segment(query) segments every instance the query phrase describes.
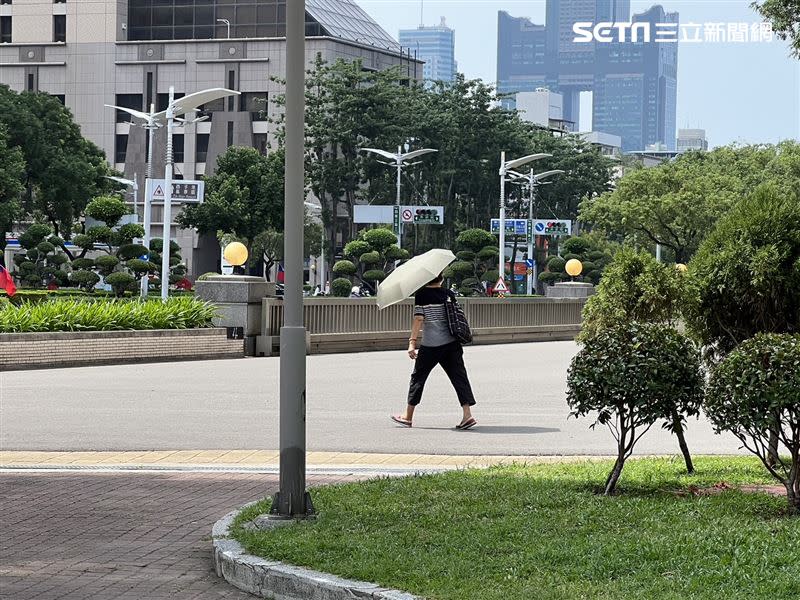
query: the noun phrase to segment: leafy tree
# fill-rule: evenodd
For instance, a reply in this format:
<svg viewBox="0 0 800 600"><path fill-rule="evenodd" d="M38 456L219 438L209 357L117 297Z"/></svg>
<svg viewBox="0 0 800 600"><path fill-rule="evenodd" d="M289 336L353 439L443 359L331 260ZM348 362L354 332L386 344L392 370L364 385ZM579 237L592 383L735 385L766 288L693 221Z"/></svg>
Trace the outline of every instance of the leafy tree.
<svg viewBox="0 0 800 600"><path fill-rule="evenodd" d="M713 369L705 402L705 411L717 432L728 431L736 435L745 447L759 458L773 477L785 486L790 506L795 513L800 513L800 334L759 334L740 345ZM775 436L789 451L788 461L773 451Z"/></svg>
<svg viewBox="0 0 800 600"><path fill-rule="evenodd" d="M757 10L772 24L772 28L778 35L782 39L790 41L793 54L800 59L800 6L796 0L765 0L762 2L754 2L750 5Z"/></svg>
<svg viewBox="0 0 800 600"><path fill-rule="evenodd" d="M381 281L387 274L393 270L395 261L409 257L408 252L399 248L396 244L397 238L391 230L383 228L376 228L362 231L359 238L348 243L344 249L344 255L348 258L338 261L332 268L333 272L343 278L354 276L364 285L374 292L376 282Z"/></svg>
<svg viewBox="0 0 800 600"><path fill-rule="evenodd" d="M580 340L587 340L605 330L633 321L641 323L653 323L676 327L686 300L687 275L673 267L659 262L647 252L624 248L616 254L613 261L606 270L594 295L589 298L584 308ZM686 415L675 406L671 414L665 415L667 419L666 428L676 435L689 473L694 471L691 457L684 434ZM690 415L695 416L697 410L692 410Z"/></svg>
<svg viewBox="0 0 800 600"><path fill-rule="evenodd" d="M475 228L460 232L456 239L456 246L459 250L456 255L458 260L450 265L443 273L446 279L453 280L458 287L460 293L466 296L484 293L486 292L480 282L492 283L496 282L496 277L492 278L497 271L495 267L498 255L497 240L495 236L483 229Z"/></svg>
<svg viewBox="0 0 800 600"><path fill-rule="evenodd" d="M596 415L592 428L599 424L607 426L617 442L617 460L603 487L605 495L613 494L625 462L631 455L638 440L660 419L670 419L674 411L684 414L697 414L703 400L703 381L699 353L690 340L669 326L629 322L603 330L585 340L584 345L572 361L567 378L567 400L573 417Z"/></svg>
<svg viewBox="0 0 800 600"><path fill-rule="evenodd" d="M256 236L253 245L253 254L250 258L251 268L260 274L262 269L269 280L272 268L284 258L284 232L273 229L267 229ZM322 228L318 223L314 222L306 215L304 222L304 256L319 256L321 247Z"/></svg>
<svg viewBox="0 0 800 600"><path fill-rule="evenodd" d="M83 137L69 110L49 94L24 92L19 94L0 84L0 123L7 128L10 146L21 148L25 162L24 185L24 207L27 212L40 214L51 226L56 235L65 240L70 239L76 222L90 198L112 188L112 183L103 177L111 173L103 152L91 142Z"/></svg>
<svg viewBox="0 0 800 600"><path fill-rule="evenodd" d="M268 229L280 231L283 227L284 185L284 154L280 150L263 157L255 148L231 147L218 158L216 174L206 179L206 199L203 204L188 206L177 219L181 226L195 228L202 233L214 233L221 232L233 235L247 245L249 255L252 256L256 237Z"/></svg>
<svg viewBox="0 0 800 600"><path fill-rule="evenodd" d="M352 288L352 284L350 280L346 278L337 278L332 281L331 286L331 291L333 295L337 297L348 297L350 294Z"/></svg>
<svg viewBox="0 0 800 600"><path fill-rule="evenodd" d="M776 146L767 145L719 148L711 152L688 152L671 161L652 168L639 168L628 173L619 181L615 190L599 197L584 200L580 208L580 219L609 234L626 238L636 246L652 250L656 243L662 245L677 263L686 263L718 221L738 200L767 179L787 190L796 189L800 180L800 143L784 142Z"/></svg>
<svg viewBox="0 0 800 600"><path fill-rule="evenodd" d="M3 257L6 244L5 232L12 230L14 221L20 216L22 209L20 198L24 189L23 183L25 172L25 164L23 155L19 148L9 146L9 140L6 126L0 123L0 169L0 264L3 264Z"/></svg>
<svg viewBox="0 0 800 600"><path fill-rule="evenodd" d="M716 355L724 355L742 342L759 333L800 333L800 200L796 193L784 192L770 185L760 187L734 207L719 223L703 244L689 267L697 286L687 316L688 324L701 341Z"/></svg>
<svg viewBox="0 0 800 600"><path fill-rule="evenodd" d="M25 287L40 288L55 280L59 285L67 280L67 272L61 268L68 262L68 258L60 251L64 241L52 234L51 226L41 223L33 223L19 238L20 246L26 250L24 259L17 263L17 275Z"/></svg>

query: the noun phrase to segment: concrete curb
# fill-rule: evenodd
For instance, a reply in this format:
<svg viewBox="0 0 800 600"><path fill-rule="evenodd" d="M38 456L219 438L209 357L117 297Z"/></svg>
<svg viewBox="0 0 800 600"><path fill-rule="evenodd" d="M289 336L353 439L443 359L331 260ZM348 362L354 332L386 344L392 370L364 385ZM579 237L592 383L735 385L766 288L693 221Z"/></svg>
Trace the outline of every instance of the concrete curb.
<svg viewBox="0 0 800 600"><path fill-rule="evenodd" d="M422 597L370 583L344 579L336 576L305 568L294 566L249 555L237 541L228 537L230 527L236 517L248 505L231 512L215 523L212 529L213 549L213 559L216 573L237 588L259 597L274 600L424 600ZM276 526L285 525L287 522L277 522Z"/></svg>

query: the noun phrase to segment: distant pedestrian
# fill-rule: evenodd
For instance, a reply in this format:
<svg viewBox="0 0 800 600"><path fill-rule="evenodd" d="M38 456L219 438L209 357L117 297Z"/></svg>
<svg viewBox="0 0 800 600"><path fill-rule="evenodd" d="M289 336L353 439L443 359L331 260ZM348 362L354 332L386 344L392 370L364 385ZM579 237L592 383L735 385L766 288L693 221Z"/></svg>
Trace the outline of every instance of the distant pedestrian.
<svg viewBox="0 0 800 600"><path fill-rule="evenodd" d="M406 408L402 414L391 417L394 422L407 427L411 427L415 408L420 403L427 378L436 365L441 365L453 385L462 409L462 418L455 429L464 430L474 427L477 423L471 412L471 407L476 404L463 359L463 348L450 331L445 304L449 301L455 301L454 294L442 287L443 278L441 274L415 293L414 317L408 348L408 356L416 362L411 378ZM417 350L417 341L421 330L423 333L423 342Z"/></svg>

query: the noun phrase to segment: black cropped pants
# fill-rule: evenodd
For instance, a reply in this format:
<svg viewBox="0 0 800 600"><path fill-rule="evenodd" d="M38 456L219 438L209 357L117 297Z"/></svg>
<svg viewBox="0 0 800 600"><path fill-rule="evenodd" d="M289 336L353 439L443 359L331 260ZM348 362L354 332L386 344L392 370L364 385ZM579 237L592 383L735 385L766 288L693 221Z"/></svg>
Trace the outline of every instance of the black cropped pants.
<svg viewBox="0 0 800 600"><path fill-rule="evenodd" d="M456 391L460 405L472 405L476 403L463 360L463 349L460 343L454 342L443 346L429 347L424 345L419 348L414 370L411 376L408 398L408 404L416 406L420 403L426 381L430 373L437 365L441 365Z"/></svg>

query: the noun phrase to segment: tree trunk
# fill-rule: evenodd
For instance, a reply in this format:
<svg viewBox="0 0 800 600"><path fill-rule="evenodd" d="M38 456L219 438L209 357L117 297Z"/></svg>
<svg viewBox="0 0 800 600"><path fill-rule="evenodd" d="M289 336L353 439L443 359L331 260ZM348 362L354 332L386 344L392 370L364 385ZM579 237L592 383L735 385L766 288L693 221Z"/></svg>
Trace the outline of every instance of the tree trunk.
<svg viewBox="0 0 800 600"><path fill-rule="evenodd" d="M625 458L622 452L618 456L613 468L607 479L604 491L604 495L609 496L614 494L616 487L618 481L624 466Z"/></svg>
<svg viewBox="0 0 800 600"><path fill-rule="evenodd" d="M767 461L768 461L769 466L774 466L777 464L779 457L779 447L778 449L779 440L778 433L776 429L772 429L770 432Z"/></svg>
<svg viewBox="0 0 800 600"><path fill-rule="evenodd" d="M680 417L675 411L672 416L675 435L677 436L679 445L684 458L688 474L694 474L694 469L693 464L689 449L685 439L684 431L681 425Z"/></svg>

